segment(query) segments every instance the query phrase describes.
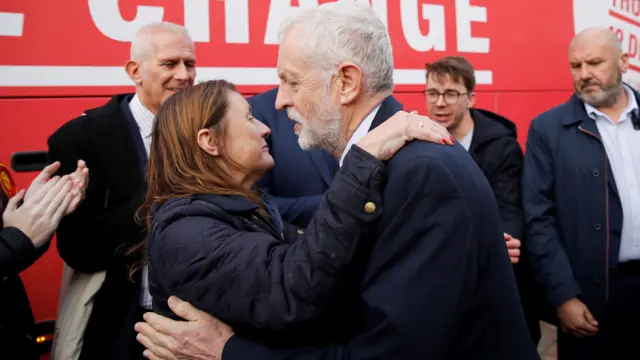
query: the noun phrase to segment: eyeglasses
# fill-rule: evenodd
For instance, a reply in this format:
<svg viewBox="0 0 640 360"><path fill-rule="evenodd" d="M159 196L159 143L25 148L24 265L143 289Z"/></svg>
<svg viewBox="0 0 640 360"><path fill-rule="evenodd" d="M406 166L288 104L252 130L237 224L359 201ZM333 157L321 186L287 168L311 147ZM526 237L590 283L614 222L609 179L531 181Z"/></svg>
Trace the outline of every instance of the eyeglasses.
<svg viewBox="0 0 640 360"><path fill-rule="evenodd" d="M436 103L440 97L442 95L446 104L450 105L454 105L458 102L460 97L469 94L467 93L461 93L455 90L448 90L442 93L434 89L424 90L425 95L426 93L427 102L431 104Z"/></svg>

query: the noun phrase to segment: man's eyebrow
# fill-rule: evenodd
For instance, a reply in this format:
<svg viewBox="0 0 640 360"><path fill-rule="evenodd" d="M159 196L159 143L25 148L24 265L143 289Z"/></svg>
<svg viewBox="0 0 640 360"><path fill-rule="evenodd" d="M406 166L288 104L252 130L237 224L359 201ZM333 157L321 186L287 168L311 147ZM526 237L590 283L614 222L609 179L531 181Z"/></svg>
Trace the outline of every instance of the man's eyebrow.
<svg viewBox="0 0 640 360"><path fill-rule="evenodd" d="M284 71L279 72L278 75L280 79L287 80L296 78L296 74L288 71L282 70Z"/></svg>

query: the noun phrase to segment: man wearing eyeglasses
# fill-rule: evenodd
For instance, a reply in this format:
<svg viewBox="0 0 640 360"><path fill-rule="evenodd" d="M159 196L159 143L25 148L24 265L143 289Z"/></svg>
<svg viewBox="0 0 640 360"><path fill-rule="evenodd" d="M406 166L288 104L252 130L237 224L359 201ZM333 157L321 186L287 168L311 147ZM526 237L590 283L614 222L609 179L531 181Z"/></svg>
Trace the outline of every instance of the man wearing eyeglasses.
<svg viewBox="0 0 640 360"><path fill-rule="evenodd" d="M445 126L450 133L470 154L482 171L493 189L500 213L503 229L519 287L521 299L532 340L537 344L540 338L540 326L531 301L532 279L527 257L520 253L519 248L524 235L524 224L521 197L521 179L523 163L523 152L518 142L515 124L506 118L486 110L474 109L476 95L474 91L475 83L474 68L464 57L446 57L427 65L427 88L425 92L428 112L431 118Z"/></svg>

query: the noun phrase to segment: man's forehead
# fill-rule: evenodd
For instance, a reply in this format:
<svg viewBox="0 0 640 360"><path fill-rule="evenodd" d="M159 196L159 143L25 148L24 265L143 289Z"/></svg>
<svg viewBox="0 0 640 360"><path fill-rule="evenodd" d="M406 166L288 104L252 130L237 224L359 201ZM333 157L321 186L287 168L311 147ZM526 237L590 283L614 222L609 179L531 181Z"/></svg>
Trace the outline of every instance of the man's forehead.
<svg viewBox="0 0 640 360"><path fill-rule="evenodd" d="M304 71L304 60L301 52L301 48L299 38L294 29L293 29L286 33L282 40L278 50L278 64L277 64L279 75L298 75Z"/></svg>
<svg viewBox="0 0 640 360"><path fill-rule="evenodd" d="M164 57L190 57L195 58L195 51L193 42L188 37L167 33L163 33L167 35L160 34L152 39L152 44L153 54L157 57L161 58Z"/></svg>
<svg viewBox="0 0 640 360"><path fill-rule="evenodd" d="M609 43L607 38L600 34L596 34L589 36L578 36L574 38L569 47L569 57L576 57L587 58L596 57L609 57L613 56L615 52L615 48Z"/></svg>
<svg viewBox="0 0 640 360"><path fill-rule="evenodd" d="M287 78L300 77L304 74L305 70L302 59L294 54L295 55L286 55L278 57L278 62L277 66L278 72L279 77L283 78Z"/></svg>
<svg viewBox="0 0 640 360"><path fill-rule="evenodd" d="M610 58L613 54L602 47L598 48L590 47L580 47L572 50L569 55L569 61L574 62L587 61L598 58L603 59Z"/></svg>
<svg viewBox="0 0 640 360"><path fill-rule="evenodd" d="M450 74L429 73L427 77L427 88L440 88L453 89L461 87L465 87L460 78L458 82L454 82Z"/></svg>

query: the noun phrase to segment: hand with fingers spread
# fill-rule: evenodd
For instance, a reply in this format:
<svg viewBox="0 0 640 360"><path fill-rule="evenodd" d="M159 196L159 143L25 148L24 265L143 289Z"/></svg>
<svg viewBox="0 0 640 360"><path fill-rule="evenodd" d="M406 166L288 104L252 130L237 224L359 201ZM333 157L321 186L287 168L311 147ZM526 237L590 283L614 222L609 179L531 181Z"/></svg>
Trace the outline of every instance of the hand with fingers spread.
<svg viewBox="0 0 640 360"><path fill-rule="evenodd" d="M38 248L45 244L51 238L66 210L71 202L73 197L71 193L72 187L72 183L68 176L60 177L54 177L39 187L35 193L31 193L30 199L26 199L19 208L17 203L25 197L25 190L23 190L11 198L3 215L3 222L5 227L14 227L22 231L26 236L30 238L36 248Z"/></svg>
<svg viewBox="0 0 640 360"><path fill-rule="evenodd" d="M506 243L510 259L512 264L517 264L519 261L521 252L520 249L521 245L521 241L517 239L506 233L504 233L504 236Z"/></svg>
<svg viewBox="0 0 640 360"><path fill-rule="evenodd" d="M384 161L389 159L408 142L417 139L442 144L449 145L454 143L453 138L443 126L425 116L417 115L417 112L408 113L404 111L400 111L371 131L362 139L357 144L359 147L373 155L380 160Z"/></svg>
<svg viewBox="0 0 640 360"><path fill-rule="evenodd" d="M221 360L223 349L228 340L234 335L233 330L227 325L208 314L197 309L188 303L173 296L168 299L168 304L172 311L186 321L176 321L154 313L145 313L144 318L145 322L136 323L135 328L138 333L137 339L146 349L143 354L146 358L154 360Z"/></svg>
<svg viewBox="0 0 640 360"><path fill-rule="evenodd" d="M577 298L572 298L560 305L557 309L557 315L561 323L561 327L564 332L570 332L578 338L582 338L595 335L598 330L598 323L593 316L585 304Z"/></svg>

